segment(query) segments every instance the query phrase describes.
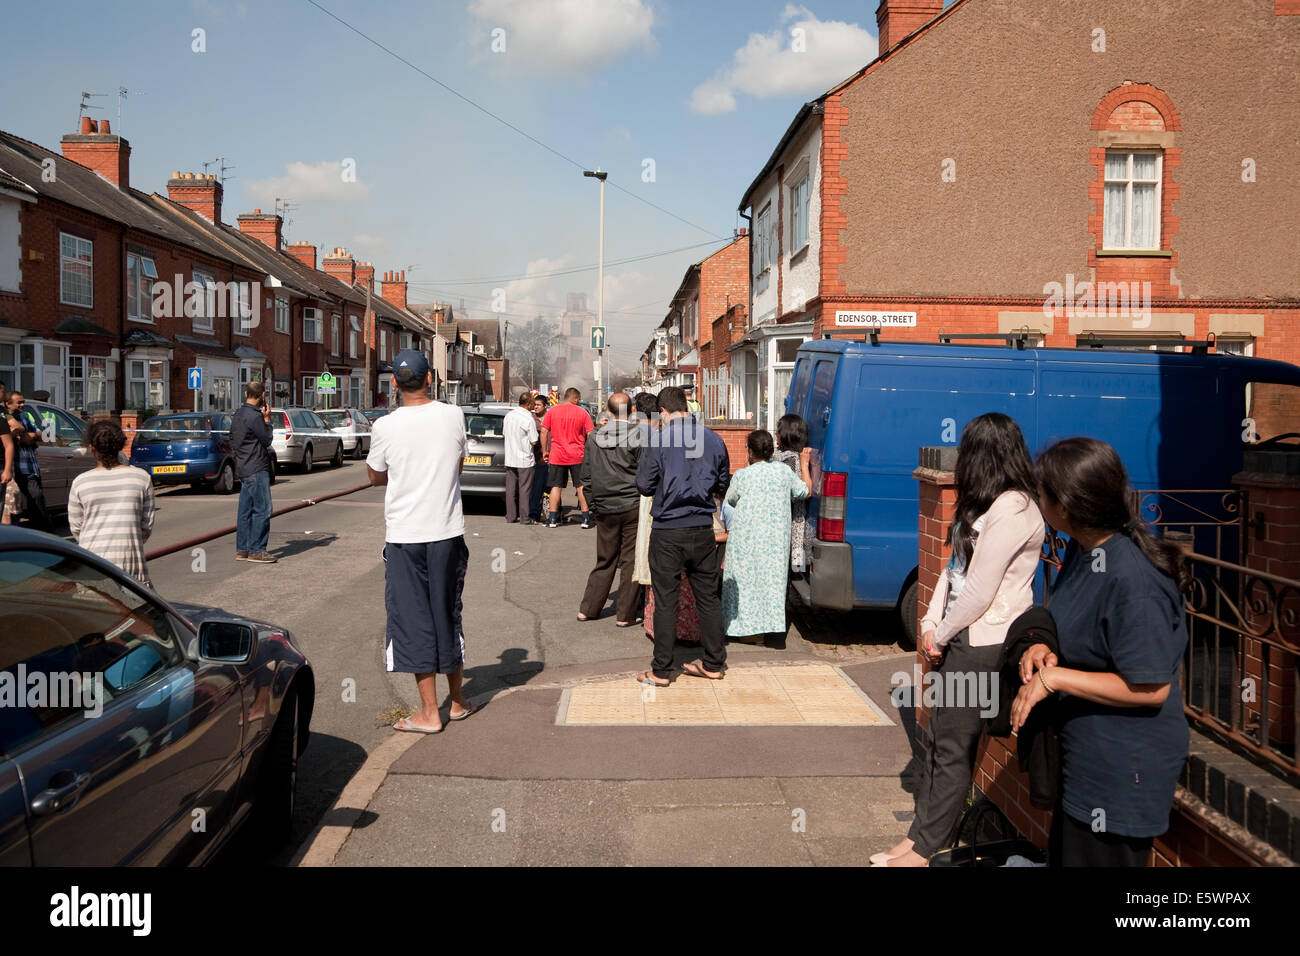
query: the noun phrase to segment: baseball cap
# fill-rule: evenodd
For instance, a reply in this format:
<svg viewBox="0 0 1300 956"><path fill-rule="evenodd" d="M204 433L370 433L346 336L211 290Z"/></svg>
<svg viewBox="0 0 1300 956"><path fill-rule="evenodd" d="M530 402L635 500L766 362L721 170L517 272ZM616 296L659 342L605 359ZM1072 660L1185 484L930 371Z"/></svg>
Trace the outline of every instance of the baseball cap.
<svg viewBox="0 0 1300 956"><path fill-rule="evenodd" d="M406 349L398 352L392 363L393 373L399 384L406 384L413 380L423 382L430 369L427 359L421 352L413 349Z"/></svg>

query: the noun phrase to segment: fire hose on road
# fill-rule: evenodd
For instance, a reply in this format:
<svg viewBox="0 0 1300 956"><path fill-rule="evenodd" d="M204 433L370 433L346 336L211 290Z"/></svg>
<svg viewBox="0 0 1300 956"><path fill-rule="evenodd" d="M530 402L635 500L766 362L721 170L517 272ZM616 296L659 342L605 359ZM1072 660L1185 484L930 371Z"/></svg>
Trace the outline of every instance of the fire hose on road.
<svg viewBox="0 0 1300 956"><path fill-rule="evenodd" d="M150 561L181 551L189 549L227 535L236 533L238 525L233 525L145 553L146 559ZM272 511L270 517L275 518L326 501L348 495L371 488L369 482L347 489L303 499L298 502Z"/></svg>

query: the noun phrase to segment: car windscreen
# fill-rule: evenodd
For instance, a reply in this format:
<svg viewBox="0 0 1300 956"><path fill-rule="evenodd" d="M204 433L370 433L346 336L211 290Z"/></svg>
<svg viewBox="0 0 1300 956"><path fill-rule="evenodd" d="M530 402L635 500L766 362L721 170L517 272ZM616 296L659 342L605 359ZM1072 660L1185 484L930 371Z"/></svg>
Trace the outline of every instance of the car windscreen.
<svg viewBox="0 0 1300 956"><path fill-rule="evenodd" d="M486 413L466 414L466 426L467 434L471 437L483 439L499 439L503 437L503 422L504 416Z"/></svg>
<svg viewBox="0 0 1300 956"><path fill-rule="evenodd" d="M316 413L329 428L344 426L351 423L350 413L342 410L324 410Z"/></svg>

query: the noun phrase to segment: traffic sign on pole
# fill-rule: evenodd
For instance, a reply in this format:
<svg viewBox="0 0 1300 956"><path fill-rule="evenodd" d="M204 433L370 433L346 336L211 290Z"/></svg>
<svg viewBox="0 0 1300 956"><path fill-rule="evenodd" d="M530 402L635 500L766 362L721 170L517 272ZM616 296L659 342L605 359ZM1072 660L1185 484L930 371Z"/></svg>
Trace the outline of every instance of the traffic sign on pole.
<svg viewBox="0 0 1300 956"><path fill-rule="evenodd" d="M591 348L597 350L603 350L606 346L605 336L606 328L600 325L591 327Z"/></svg>
<svg viewBox="0 0 1300 956"><path fill-rule="evenodd" d="M190 367L188 370L188 375L189 389L198 390L202 388L203 371L201 367Z"/></svg>
<svg viewBox="0 0 1300 956"><path fill-rule="evenodd" d="M331 395L336 393L337 381L334 375L327 371L321 374L317 379L317 386L316 390L318 394Z"/></svg>

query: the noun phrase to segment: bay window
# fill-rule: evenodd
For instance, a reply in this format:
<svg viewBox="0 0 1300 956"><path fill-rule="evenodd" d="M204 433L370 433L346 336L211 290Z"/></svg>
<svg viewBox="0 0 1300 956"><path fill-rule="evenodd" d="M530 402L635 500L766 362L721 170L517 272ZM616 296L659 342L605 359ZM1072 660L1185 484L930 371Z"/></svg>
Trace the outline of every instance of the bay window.
<svg viewBox="0 0 1300 956"><path fill-rule="evenodd" d="M151 409L155 410L168 408L167 361L155 359L131 359L126 362L127 377L126 382L127 407L135 409Z"/></svg>
<svg viewBox="0 0 1300 956"><path fill-rule="evenodd" d="M68 360L68 407L75 410L84 410L90 412L108 409L107 359L103 357L95 356L71 355Z"/></svg>

